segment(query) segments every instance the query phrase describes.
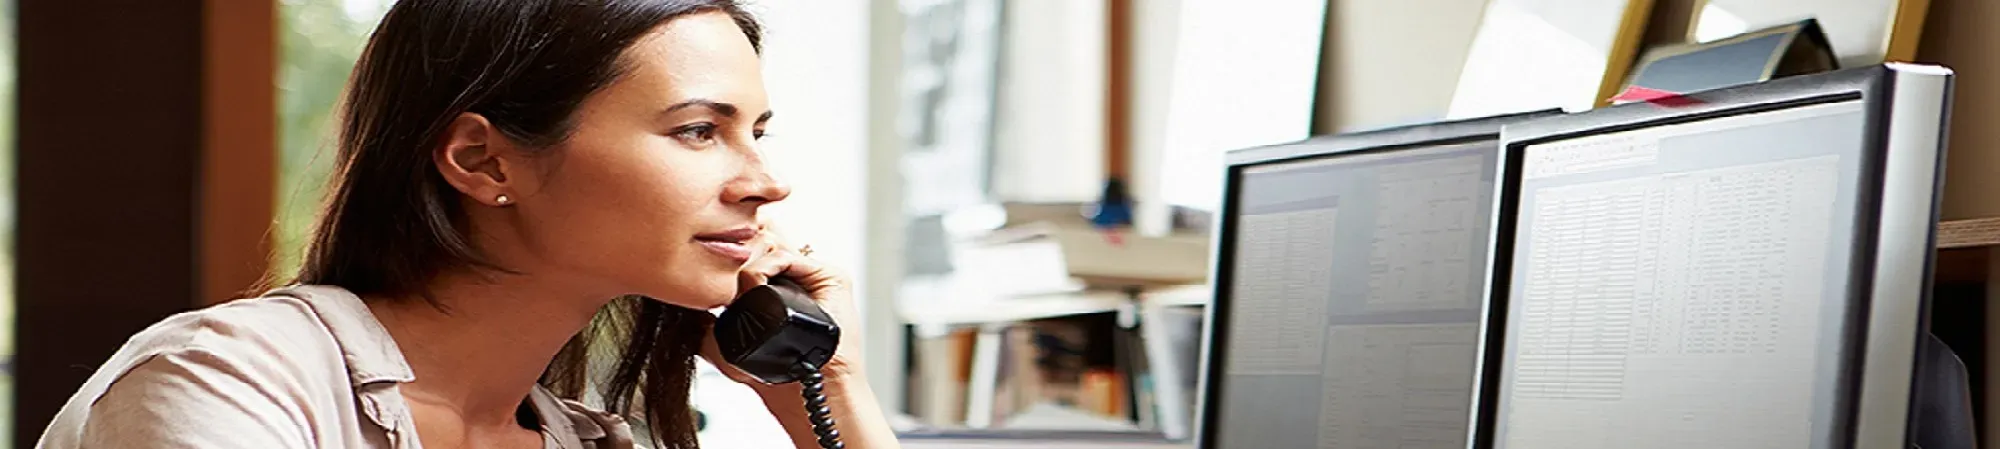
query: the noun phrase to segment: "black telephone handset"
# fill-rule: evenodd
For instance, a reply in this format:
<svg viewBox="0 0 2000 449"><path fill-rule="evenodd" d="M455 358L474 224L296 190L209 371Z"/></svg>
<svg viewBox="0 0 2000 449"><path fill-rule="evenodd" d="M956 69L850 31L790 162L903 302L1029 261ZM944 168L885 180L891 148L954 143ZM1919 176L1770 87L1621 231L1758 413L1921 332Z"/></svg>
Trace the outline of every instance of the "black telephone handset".
<svg viewBox="0 0 2000 449"><path fill-rule="evenodd" d="M796 381L801 383L807 411L822 449L839 449L843 447L825 399L820 371L831 358L839 342L840 329L830 315L820 308L804 288L788 278L774 276L764 285L754 287L740 296L725 309L714 324L713 331L720 353L726 362L766 383L779 384Z"/></svg>

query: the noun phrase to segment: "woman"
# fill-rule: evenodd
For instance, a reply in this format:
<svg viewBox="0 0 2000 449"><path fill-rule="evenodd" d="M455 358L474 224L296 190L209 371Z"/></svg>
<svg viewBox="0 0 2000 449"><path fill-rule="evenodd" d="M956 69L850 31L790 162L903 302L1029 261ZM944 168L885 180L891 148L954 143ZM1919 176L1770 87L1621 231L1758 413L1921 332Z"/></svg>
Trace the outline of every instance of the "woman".
<svg viewBox="0 0 2000 449"><path fill-rule="evenodd" d="M134 337L74 396L43 435L44 448L628 448L635 439L619 413L644 418L659 448L696 447L689 390L696 354L718 361L708 329L714 310L746 288L782 274L799 282L839 320L853 317L848 282L762 229L757 209L786 198L790 189L768 174L757 144L771 115L761 83L758 24L731 0L408 0L389 10L352 74L342 117L336 182L295 285L262 296L172 317ZM830 405L849 448L888 448L898 445L856 364L859 332L848 333L823 372ZM719 362L735 378L751 384L800 448L817 448L797 384L764 385ZM613 415L580 405L586 389Z"/></svg>

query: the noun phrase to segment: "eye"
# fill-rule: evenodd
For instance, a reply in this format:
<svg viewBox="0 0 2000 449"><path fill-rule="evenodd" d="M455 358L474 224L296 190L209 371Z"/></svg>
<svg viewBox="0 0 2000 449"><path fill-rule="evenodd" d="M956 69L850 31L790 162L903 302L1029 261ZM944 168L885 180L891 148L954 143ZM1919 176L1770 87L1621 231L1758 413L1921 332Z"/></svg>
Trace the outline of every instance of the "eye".
<svg viewBox="0 0 2000 449"><path fill-rule="evenodd" d="M767 136L766 130L762 129L753 129L752 134L753 138L760 140Z"/></svg>
<svg viewBox="0 0 2000 449"><path fill-rule="evenodd" d="M678 129L673 132L672 136L676 138L692 144L704 145L713 142L716 136L716 125L705 123L700 123L686 126Z"/></svg>

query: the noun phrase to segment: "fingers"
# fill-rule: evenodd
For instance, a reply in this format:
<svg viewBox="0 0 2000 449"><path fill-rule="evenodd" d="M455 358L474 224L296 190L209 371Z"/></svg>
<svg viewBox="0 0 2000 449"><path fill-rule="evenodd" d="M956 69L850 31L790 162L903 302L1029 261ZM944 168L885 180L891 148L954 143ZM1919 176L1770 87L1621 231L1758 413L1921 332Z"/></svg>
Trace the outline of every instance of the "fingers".
<svg viewBox="0 0 2000 449"><path fill-rule="evenodd" d="M789 259L801 262L795 265L802 265L803 271L781 271L773 272L795 277L814 275L808 272L826 272L826 267L811 259L812 245L798 243L789 238L783 227L765 215L760 217L758 221L762 231L759 235L759 239L766 253L788 253L792 256L806 256L802 259L795 257Z"/></svg>
<svg viewBox="0 0 2000 449"><path fill-rule="evenodd" d="M776 223L766 215L761 215L758 221L762 231L760 235L767 243L774 247L781 248L793 248L792 242L787 238L788 234L783 231L785 227Z"/></svg>
<svg viewBox="0 0 2000 449"><path fill-rule="evenodd" d="M817 293L829 289L839 287L842 279L833 271L817 260L799 254L794 250L781 248L770 250L749 262L739 272L739 294L754 286L766 284L771 277L784 276L796 282L818 297Z"/></svg>
<svg viewBox="0 0 2000 449"><path fill-rule="evenodd" d="M785 232L786 226L780 225L773 220L769 214L761 214L758 219L758 224L761 229L757 239L759 243L766 251L795 249L800 245L792 240L789 233Z"/></svg>

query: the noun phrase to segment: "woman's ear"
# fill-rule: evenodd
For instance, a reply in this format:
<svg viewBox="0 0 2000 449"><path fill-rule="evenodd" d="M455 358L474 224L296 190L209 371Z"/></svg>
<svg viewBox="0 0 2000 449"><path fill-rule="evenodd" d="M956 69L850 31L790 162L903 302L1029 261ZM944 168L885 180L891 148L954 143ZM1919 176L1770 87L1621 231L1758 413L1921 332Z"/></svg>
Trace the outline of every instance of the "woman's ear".
<svg viewBox="0 0 2000 449"><path fill-rule="evenodd" d="M516 168L506 147L509 141L484 117L474 113L462 113L448 125L441 145L437 146L433 158L434 165L445 180L460 192L470 197L477 203L498 207L512 205L515 198L508 173Z"/></svg>

